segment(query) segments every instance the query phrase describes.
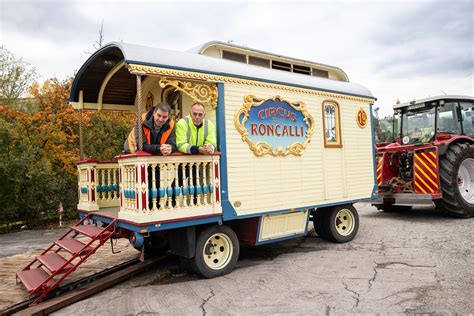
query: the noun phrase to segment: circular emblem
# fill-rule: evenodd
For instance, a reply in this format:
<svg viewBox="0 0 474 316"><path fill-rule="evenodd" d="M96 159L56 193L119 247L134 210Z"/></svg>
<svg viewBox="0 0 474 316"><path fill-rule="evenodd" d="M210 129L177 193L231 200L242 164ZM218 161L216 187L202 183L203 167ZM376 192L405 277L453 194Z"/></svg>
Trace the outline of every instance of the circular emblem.
<svg viewBox="0 0 474 316"><path fill-rule="evenodd" d="M410 140L411 139L407 136L404 136L402 140L403 144L408 144Z"/></svg>
<svg viewBox="0 0 474 316"><path fill-rule="evenodd" d="M357 113L357 115L356 119L357 123L360 128L364 128L367 124L367 118L368 120L367 114L363 108L360 108Z"/></svg>

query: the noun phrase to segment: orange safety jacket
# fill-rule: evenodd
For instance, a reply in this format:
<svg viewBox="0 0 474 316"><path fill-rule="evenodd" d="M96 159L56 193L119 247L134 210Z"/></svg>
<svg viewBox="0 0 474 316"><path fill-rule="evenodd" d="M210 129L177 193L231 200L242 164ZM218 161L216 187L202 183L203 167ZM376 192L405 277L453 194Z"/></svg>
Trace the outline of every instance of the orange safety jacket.
<svg viewBox="0 0 474 316"><path fill-rule="evenodd" d="M128 151L133 155L138 149L137 142L137 138L138 134L136 132L136 125L129 134L127 139L128 147ZM151 145L151 129L144 125L146 119L147 113L144 113L141 118L142 128L146 143ZM169 128L162 133L159 144L165 144L172 132L175 124L174 120L170 119L169 122Z"/></svg>

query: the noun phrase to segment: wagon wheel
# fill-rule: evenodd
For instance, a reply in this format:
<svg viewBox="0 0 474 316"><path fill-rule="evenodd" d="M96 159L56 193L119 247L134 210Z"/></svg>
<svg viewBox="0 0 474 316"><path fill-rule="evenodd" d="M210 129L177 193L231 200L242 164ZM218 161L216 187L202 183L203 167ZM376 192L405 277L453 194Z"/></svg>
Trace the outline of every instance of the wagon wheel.
<svg viewBox="0 0 474 316"><path fill-rule="evenodd" d="M191 268L197 273L207 278L212 278L230 273L234 268L237 262L239 254L239 241L234 231L229 227L221 225L216 225L208 228L199 233L196 244L196 252L195 256L191 261Z"/></svg>

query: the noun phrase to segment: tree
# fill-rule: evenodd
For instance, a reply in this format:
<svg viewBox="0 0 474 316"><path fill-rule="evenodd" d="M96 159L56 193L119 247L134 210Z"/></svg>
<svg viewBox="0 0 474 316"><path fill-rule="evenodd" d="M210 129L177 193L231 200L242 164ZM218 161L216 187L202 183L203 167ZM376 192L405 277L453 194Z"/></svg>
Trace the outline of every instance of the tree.
<svg viewBox="0 0 474 316"><path fill-rule="evenodd" d="M0 224L11 221L27 220L29 225L42 221L48 214L55 215L60 202L68 214L75 214L77 201L77 169L75 164L79 159L79 118L81 114L73 109L67 102L70 92L72 78L62 81L52 79L45 81L42 85L34 83L28 92L34 97L38 105L38 110L28 114L8 106L0 105L0 180ZM135 116L131 114L104 112L82 112L86 141L86 154L96 159L110 160L122 151L124 141L133 124Z"/></svg>
<svg viewBox="0 0 474 316"><path fill-rule="evenodd" d="M16 58L5 46L0 46L0 98L4 104L11 106L15 105L15 102L37 78L37 74L36 69L29 64L25 62L20 58Z"/></svg>

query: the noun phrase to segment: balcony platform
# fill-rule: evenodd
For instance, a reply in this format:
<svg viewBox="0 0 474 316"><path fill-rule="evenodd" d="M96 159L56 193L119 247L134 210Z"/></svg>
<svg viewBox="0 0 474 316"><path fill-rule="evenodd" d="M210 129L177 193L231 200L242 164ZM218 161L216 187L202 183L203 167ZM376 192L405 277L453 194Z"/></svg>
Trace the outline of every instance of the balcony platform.
<svg viewBox="0 0 474 316"><path fill-rule="evenodd" d="M88 212L90 211L78 210L81 215L91 214L93 219L106 223L110 223L111 221L116 220L117 226L128 230L139 231L146 226L149 232L188 226L193 222L196 224L200 224L218 222L222 220L222 213L214 214L190 216L185 218L182 217L174 219L141 222L133 221L135 220L121 218L119 214L119 207L111 207L107 208L104 208L98 211Z"/></svg>

